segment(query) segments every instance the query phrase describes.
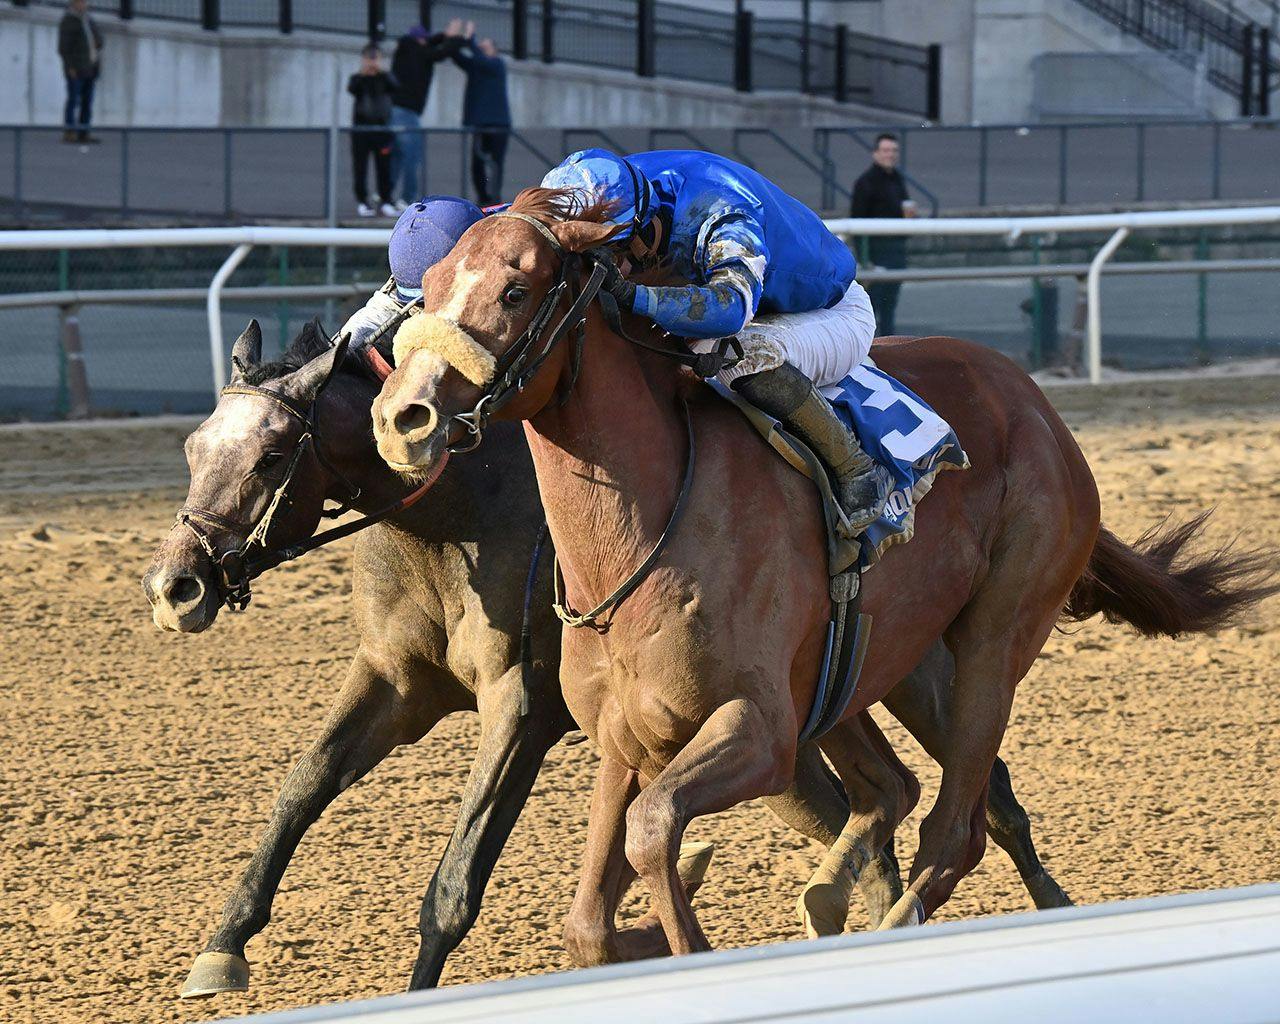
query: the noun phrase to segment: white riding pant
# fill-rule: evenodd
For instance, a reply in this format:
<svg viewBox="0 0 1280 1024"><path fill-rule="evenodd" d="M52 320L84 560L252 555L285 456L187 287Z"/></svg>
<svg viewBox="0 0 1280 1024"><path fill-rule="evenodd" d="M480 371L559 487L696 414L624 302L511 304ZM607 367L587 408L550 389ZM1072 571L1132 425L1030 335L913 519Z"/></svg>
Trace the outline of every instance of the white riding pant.
<svg viewBox="0 0 1280 1024"><path fill-rule="evenodd" d="M868 356L876 331L875 316L866 290L855 280L840 301L830 308L796 313L762 314L751 320L737 336L743 348L743 359L735 366L722 371L716 378L727 387L736 378L775 368L788 361L810 378L819 388L839 382ZM717 341L698 341L693 346L695 351L714 351Z"/></svg>

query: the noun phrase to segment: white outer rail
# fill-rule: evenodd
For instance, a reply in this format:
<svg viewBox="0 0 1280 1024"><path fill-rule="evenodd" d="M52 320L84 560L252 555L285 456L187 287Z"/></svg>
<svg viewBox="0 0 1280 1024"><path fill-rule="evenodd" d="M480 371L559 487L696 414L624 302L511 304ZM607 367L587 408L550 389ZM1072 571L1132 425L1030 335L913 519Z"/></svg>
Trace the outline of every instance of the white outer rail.
<svg viewBox="0 0 1280 1024"><path fill-rule="evenodd" d="M1100 279L1107 261L1129 232L1165 228L1197 228L1234 225L1280 223L1280 205L1059 216L872 220L841 218L825 221L829 229L841 236L1005 236L1012 242L1025 235L1108 231L1112 235L1090 264L1087 287L1088 317L1086 356L1091 383L1101 382L1101 336ZM103 229L0 231L0 251L218 246L236 247L212 280L207 300L211 358L215 391L225 378L220 315L220 293L223 285L254 245L378 247L386 244L390 228L361 229L263 226L249 227L154 229Z"/></svg>
<svg viewBox="0 0 1280 1024"><path fill-rule="evenodd" d="M307 1008L242 1019L243 1024L474 1024L489 1021L526 1024L651 1024L721 1024L867 1021L877 1024L980 1024L1012 1020L1051 1024L1158 1020L1164 1024L1250 1024L1277 1019L1280 967L1280 884L1045 911L644 962L397 995L359 1002Z"/></svg>

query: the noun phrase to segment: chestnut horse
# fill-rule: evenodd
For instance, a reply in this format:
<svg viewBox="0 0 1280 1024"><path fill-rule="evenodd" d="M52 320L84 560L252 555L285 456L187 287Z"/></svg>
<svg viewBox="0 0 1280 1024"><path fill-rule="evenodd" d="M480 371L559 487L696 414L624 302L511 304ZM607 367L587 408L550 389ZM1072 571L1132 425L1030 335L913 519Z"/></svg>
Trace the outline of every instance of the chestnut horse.
<svg viewBox="0 0 1280 1024"><path fill-rule="evenodd" d="M410 475L431 471L449 446L482 429L488 415L523 419L563 580L565 608L592 609L632 578L665 533L696 446L698 458L678 528L644 579L591 628L564 630L561 683L568 708L601 753L583 872L572 915L607 929L629 864L646 882L673 952L710 948L675 871L681 838L689 820L786 787L792 778L798 735L813 701L830 610L824 534L811 484L773 454L731 406L689 380L672 362L611 330L590 297L602 277L597 268L575 300L591 251L612 235L600 209L574 211L575 195L528 189L507 212L479 222L424 278L424 312L396 337L398 364L373 407L379 451L392 468ZM1153 636L1207 631L1264 595L1261 556L1214 555L1172 566L1195 526L1129 547L1100 527L1099 497L1089 467L1066 426L1031 379L1009 359L973 342L937 337L886 341L875 349L878 365L928 400L957 432L973 468L941 475L917 513L915 539L892 549L863 578L863 608L876 622L847 721L878 701L941 637L954 655L953 719L939 758L944 773L935 804L924 820L907 890L885 920L887 926L918 923L935 911L982 856L988 779L1006 727L1014 693L1058 619L1105 613Z"/></svg>

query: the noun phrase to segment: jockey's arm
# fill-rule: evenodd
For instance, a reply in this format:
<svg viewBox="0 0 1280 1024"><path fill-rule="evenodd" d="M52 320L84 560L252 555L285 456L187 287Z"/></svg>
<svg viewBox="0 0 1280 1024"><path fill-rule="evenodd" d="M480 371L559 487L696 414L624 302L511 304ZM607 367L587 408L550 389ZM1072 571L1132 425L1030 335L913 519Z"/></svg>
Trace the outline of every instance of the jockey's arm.
<svg viewBox="0 0 1280 1024"><path fill-rule="evenodd" d="M670 333L692 339L720 338L739 333L755 315L762 295L764 271L768 261L768 253L760 227L754 219L740 215L721 221L710 231L700 254L698 270L705 284L667 287L637 286L634 307L636 312L649 317Z"/></svg>
<svg viewBox="0 0 1280 1024"><path fill-rule="evenodd" d="M396 294L394 279L389 279L387 283L370 297L362 307L349 317L338 335L351 334L350 348L354 351L366 345L382 326L392 319L403 307Z"/></svg>

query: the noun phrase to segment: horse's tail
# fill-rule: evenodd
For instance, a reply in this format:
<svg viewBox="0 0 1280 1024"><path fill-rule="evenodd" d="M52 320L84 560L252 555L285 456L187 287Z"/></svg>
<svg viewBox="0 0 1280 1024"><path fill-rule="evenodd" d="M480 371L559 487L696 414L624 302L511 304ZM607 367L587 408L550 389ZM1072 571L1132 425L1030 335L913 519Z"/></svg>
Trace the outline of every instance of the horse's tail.
<svg viewBox="0 0 1280 1024"><path fill-rule="evenodd" d="M1110 622L1126 622L1144 636L1175 636L1209 631L1229 623L1253 604L1280 591L1276 578L1276 553L1264 550L1238 552L1230 544L1201 556L1187 556L1183 550L1200 532L1210 512L1205 512L1182 524L1161 523L1144 533L1132 547L1103 527L1084 572L1073 588L1062 615L1078 622L1100 613Z"/></svg>

